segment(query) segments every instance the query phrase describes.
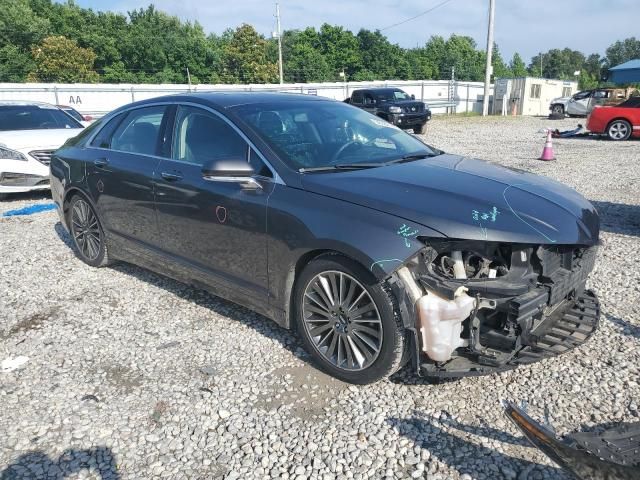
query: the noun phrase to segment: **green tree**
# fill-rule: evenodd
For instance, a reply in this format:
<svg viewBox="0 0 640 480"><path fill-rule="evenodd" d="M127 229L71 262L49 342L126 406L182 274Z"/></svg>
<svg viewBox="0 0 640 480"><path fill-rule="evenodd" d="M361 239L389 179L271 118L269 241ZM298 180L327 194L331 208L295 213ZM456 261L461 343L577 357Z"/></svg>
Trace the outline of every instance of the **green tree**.
<svg viewBox="0 0 640 480"><path fill-rule="evenodd" d="M268 43L251 25L243 24L234 31L230 39L224 44L222 54L222 70L219 77L226 83L274 83L278 81L278 68L276 63L268 61L267 57Z"/></svg>
<svg viewBox="0 0 640 480"><path fill-rule="evenodd" d="M333 80L334 76L328 63L320 50L320 41L318 32L313 27L309 27L302 31L294 30L284 31L283 38L284 77L286 82L319 82Z"/></svg>
<svg viewBox="0 0 640 480"><path fill-rule="evenodd" d="M633 59L637 59L640 58L640 41L634 37L630 37L621 41L617 41L606 49L606 67L610 68Z"/></svg>
<svg viewBox="0 0 640 480"><path fill-rule="evenodd" d="M534 76L541 76L545 78L568 79L574 79L574 72L582 69L586 59L583 53L566 48L564 49L552 49L545 53L533 57L529 67L530 74ZM540 72L540 62L542 55L542 72Z"/></svg>
<svg viewBox="0 0 640 480"><path fill-rule="evenodd" d="M524 77L528 74L526 66L523 60L520 55L516 52L514 53L510 62L509 63L509 69L511 70L513 77Z"/></svg>
<svg viewBox="0 0 640 480"><path fill-rule="evenodd" d="M356 73L354 79L360 77L375 77L373 78L361 78L364 80L383 79L407 79L410 74L410 68L404 50L397 45L391 44L388 39L377 30L373 32L362 28L357 35L359 46L362 69L359 74Z"/></svg>
<svg viewBox="0 0 640 480"><path fill-rule="evenodd" d="M452 68L455 68L455 77L460 80L479 81L484 81L485 59L485 54L477 49L475 42L471 37L465 36L452 35L446 42L445 49L445 54L440 64L440 74L441 78L448 78Z"/></svg>
<svg viewBox="0 0 640 480"><path fill-rule="evenodd" d="M332 26L326 23L321 26L319 34L319 48L327 63L331 72L334 80L340 79L339 74L344 68L348 80L359 71L362 69L362 61L358 38L353 33L339 26Z"/></svg>
<svg viewBox="0 0 640 480"><path fill-rule="evenodd" d="M28 73L34 69L35 65L33 59L30 54L23 51L18 47L12 44L8 44L0 48L0 82L22 82L26 81Z"/></svg>
<svg viewBox="0 0 640 480"><path fill-rule="evenodd" d="M73 41L61 36L52 36L44 39L42 44L32 47L32 54L35 61L35 68L28 76L29 81L44 82L51 82L74 83L80 82L89 83L96 82L100 76L92 69L96 55L92 50L80 47Z"/></svg>
<svg viewBox="0 0 640 480"><path fill-rule="evenodd" d="M505 63L500 52L497 44L494 44L492 54L493 78L507 78L512 76L512 72L510 69Z"/></svg>

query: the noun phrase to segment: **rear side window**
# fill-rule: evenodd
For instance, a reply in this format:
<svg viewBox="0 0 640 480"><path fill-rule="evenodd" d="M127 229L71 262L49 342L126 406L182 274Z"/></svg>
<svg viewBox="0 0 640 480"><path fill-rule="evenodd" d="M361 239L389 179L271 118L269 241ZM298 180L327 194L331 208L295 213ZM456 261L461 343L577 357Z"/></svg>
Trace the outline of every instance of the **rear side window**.
<svg viewBox="0 0 640 480"><path fill-rule="evenodd" d="M237 158L248 159L248 145L240 135L222 119L215 115L202 109L188 106L181 106L178 110L174 130L173 157L178 160L196 164L201 166L212 160L228 158Z"/></svg>
<svg viewBox="0 0 640 480"><path fill-rule="evenodd" d="M150 155L157 155L159 144L159 137L161 129L163 117L166 110L166 106L153 106L136 109L129 112L115 130L111 138L110 145L110 149L126 152Z"/></svg>

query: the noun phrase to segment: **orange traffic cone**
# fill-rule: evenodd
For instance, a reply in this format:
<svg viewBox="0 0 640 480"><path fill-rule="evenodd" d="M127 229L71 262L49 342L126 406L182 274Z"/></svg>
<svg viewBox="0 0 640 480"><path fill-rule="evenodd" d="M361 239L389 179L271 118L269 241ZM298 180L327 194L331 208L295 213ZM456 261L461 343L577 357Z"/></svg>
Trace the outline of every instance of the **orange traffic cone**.
<svg viewBox="0 0 640 480"><path fill-rule="evenodd" d="M552 144L552 137L551 130L547 130L547 136L546 140L541 156L538 160L548 161L555 160L555 157Z"/></svg>

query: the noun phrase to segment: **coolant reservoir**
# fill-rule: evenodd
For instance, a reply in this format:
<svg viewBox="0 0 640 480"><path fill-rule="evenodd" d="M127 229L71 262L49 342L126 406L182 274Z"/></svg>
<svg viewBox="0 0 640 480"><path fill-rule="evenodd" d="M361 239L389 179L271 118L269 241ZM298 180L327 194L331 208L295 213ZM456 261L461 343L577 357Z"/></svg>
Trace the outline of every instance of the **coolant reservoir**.
<svg viewBox="0 0 640 480"><path fill-rule="evenodd" d="M419 324L422 340L423 349L432 360L442 362L449 360L454 350L469 343L461 338L462 328L462 322L469 317L475 306L475 299L466 294L466 288L462 287L456 293L453 300L448 300L430 291L416 302Z"/></svg>

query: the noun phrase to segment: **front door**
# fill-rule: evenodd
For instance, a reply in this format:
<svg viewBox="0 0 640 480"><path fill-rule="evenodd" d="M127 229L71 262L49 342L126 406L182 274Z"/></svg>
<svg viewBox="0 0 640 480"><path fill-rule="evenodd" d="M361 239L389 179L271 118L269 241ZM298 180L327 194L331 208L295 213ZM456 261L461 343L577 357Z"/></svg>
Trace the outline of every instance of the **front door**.
<svg viewBox="0 0 640 480"><path fill-rule="evenodd" d="M154 200L153 178L160 159L162 144L162 134L166 121L166 106L150 106L132 110L119 115L113 119L98 133L87 150L91 157L87 165L87 183L106 229L125 239L140 243L157 246L158 236Z"/></svg>
<svg viewBox="0 0 640 480"><path fill-rule="evenodd" d="M191 268L204 273L210 280L223 286L238 288L255 297L267 297L267 251L266 228L267 200L273 185L268 177L270 173L240 134L221 116L208 110L191 106L178 106L173 132L172 158L160 161L156 183L156 204L162 249L187 264ZM202 168L207 162L223 158L243 158L252 164L262 188L248 190L241 183L212 181L203 177Z"/></svg>

